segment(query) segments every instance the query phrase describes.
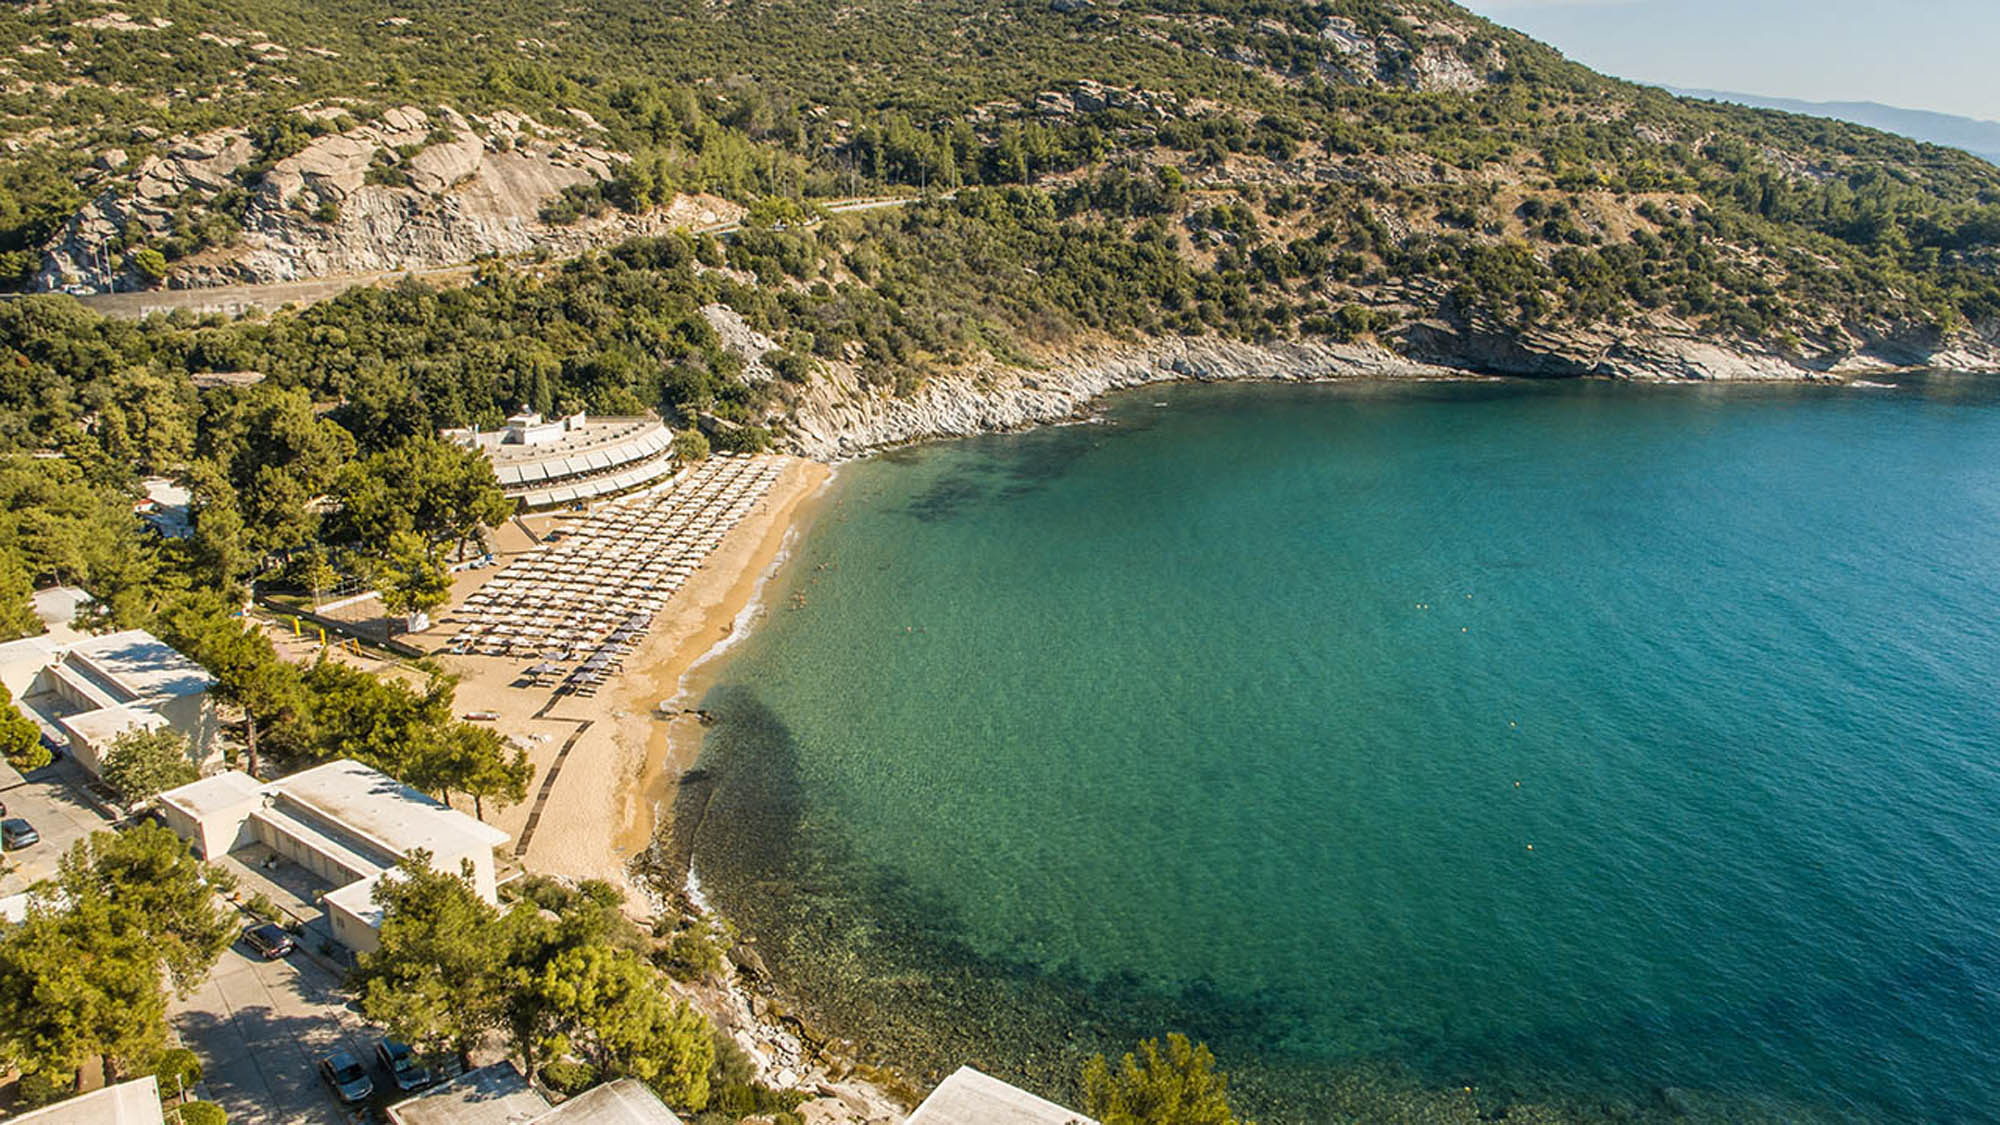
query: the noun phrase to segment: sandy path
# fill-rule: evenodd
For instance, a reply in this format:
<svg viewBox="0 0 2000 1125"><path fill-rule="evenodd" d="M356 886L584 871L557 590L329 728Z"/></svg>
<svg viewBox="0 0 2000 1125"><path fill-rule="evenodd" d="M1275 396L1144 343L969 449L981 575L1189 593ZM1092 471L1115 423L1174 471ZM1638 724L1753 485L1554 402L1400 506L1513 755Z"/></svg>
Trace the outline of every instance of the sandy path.
<svg viewBox="0 0 2000 1125"><path fill-rule="evenodd" d="M731 632L780 558L794 521L831 474L826 465L789 458L762 500L732 530L660 612L643 644L625 660L625 669L592 698L565 696L553 700L549 690L513 686L526 661L498 657L444 656L439 658L463 677L457 695L458 711L497 711L499 730L529 743L536 772L526 803L501 810L487 809L487 819L520 839L552 768L561 761L521 860L530 870L576 877L604 878L632 890L625 863L652 840L656 811L669 807L675 779L690 765L700 745L699 724L691 717L668 722L653 717L656 703L677 696L682 677Z"/></svg>

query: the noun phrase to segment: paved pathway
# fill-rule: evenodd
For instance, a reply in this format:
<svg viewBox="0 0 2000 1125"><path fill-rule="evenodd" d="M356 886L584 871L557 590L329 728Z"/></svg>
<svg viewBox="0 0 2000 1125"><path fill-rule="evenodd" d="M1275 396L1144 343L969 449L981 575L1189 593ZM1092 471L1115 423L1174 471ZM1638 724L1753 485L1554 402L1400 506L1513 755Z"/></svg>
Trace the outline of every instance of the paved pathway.
<svg viewBox="0 0 2000 1125"><path fill-rule="evenodd" d="M367 1065L377 1087L376 1102L386 1104L386 1077L373 1065L372 1046L377 1033L350 1007L335 975L300 955L268 962L254 955L239 943L226 952L199 990L171 1005L169 1019L183 1040L203 1060L205 1096L225 1106L232 1125L343 1125L361 1118L342 1109L316 1073L319 1058L344 1047Z"/></svg>
<svg viewBox="0 0 2000 1125"><path fill-rule="evenodd" d="M55 875L58 862L71 846L91 833L112 827L109 817L85 799L82 790L86 773L67 757L25 777L0 760L0 803L4 803L8 818L25 818L37 829L41 842L5 854L6 870L0 874L0 897L24 891L34 882Z"/></svg>

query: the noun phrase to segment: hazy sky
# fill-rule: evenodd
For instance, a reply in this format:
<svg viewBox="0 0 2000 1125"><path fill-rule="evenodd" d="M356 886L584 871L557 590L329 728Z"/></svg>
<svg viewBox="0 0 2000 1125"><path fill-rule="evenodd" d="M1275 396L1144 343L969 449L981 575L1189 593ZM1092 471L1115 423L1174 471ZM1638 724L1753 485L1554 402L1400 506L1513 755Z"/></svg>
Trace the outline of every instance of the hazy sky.
<svg viewBox="0 0 2000 1125"><path fill-rule="evenodd" d="M1459 0L1477 12L1532 35L1599 71L1646 83L1828 101L1871 101L2000 121L2000 0Z"/></svg>

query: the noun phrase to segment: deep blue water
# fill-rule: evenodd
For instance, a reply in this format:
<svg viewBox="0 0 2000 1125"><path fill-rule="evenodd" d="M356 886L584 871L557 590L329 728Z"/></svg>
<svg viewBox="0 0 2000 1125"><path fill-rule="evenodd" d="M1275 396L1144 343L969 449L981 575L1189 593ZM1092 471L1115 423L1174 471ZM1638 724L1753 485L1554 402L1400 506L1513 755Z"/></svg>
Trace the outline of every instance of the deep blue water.
<svg viewBox="0 0 2000 1125"><path fill-rule="evenodd" d="M1115 399L1104 423L930 445L847 466L770 598L772 608L707 697L719 717L682 805L706 888L758 943L781 984L823 1026L931 1078L967 1060L1066 1097L1080 1056L1174 1029L1208 1040L1264 1121L1549 1116L2000 1120L2000 378L1933 374L1885 390L1478 383L1172 387Z"/></svg>

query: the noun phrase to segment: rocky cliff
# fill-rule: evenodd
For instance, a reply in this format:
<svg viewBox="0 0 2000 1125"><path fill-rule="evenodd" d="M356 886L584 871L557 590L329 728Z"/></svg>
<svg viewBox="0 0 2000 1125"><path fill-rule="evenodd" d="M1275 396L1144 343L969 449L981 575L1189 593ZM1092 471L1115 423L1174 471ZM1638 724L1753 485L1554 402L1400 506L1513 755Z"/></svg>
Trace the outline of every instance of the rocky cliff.
<svg viewBox="0 0 2000 1125"><path fill-rule="evenodd" d="M2000 344L1994 337L1967 333L1943 348L1897 355L1857 353L1840 362L1814 366L1769 350L1682 335L1556 334L1545 336L1468 332L1435 322L1414 328L1403 340L1409 356L1376 344L1313 341L1255 344L1212 338L1172 338L1141 345L1104 345L1055 356L1037 370L1000 367L933 377L907 396L867 385L849 364L831 364L791 400L782 416L781 442L797 454L823 460L843 460L876 448L923 439L1016 429L1081 417L1094 399L1112 391L1169 381L1389 379L1451 379L1483 376L1596 377L1658 382L1842 381L1855 375L1918 366L2000 370Z"/></svg>
<svg viewBox="0 0 2000 1125"><path fill-rule="evenodd" d="M128 289L156 285L184 287L267 282L443 267L486 256L544 252L563 256L637 235L733 221L741 208L713 197L680 197L668 208L644 215L613 213L563 226L542 221L543 207L570 186L608 179L626 156L512 111L468 118L452 110L400 107L369 121L325 132L259 171L257 143L241 130L225 130L169 142L160 153L129 161L123 152L107 153L94 170L102 187L45 248L36 288ZM136 251L144 246L176 248L163 277L149 276ZM336 107L308 111L329 122L340 119ZM190 232L190 223L205 213L207 223Z"/></svg>

